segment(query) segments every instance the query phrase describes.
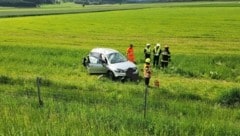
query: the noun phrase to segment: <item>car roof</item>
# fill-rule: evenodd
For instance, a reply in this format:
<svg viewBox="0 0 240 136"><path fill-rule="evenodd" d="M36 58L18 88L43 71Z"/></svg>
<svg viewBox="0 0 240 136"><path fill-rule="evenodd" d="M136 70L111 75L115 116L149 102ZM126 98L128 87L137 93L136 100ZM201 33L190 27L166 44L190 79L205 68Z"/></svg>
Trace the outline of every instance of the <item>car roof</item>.
<svg viewBox="0 0 240 136"><path fill-rule="evenodd" d="M119 51L109 48L95 48L91 50L91 52L100 53L105 55L118 52Z"/></svg>

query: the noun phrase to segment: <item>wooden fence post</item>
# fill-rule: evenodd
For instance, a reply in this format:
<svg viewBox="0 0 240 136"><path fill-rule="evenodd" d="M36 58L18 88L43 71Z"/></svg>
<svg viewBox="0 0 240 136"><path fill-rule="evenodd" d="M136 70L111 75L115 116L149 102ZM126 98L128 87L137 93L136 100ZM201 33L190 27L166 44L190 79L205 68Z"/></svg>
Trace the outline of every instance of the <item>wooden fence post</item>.
<svg viewBox="0 0 240 136"><path fill-rule="evenodd" d="M39 106L43 106L44 103L43 102L41 98L40 86L41 82L41 78L37 77L37 84L38 96L39 102Z"/></svg>
<svg viewBox="0 0 240 136"><path fill-rule="evenodd" d="M148 90L148 86L146 86L145 89L144 104L144 120L146 118L147 110L147 98Z"/></svg>

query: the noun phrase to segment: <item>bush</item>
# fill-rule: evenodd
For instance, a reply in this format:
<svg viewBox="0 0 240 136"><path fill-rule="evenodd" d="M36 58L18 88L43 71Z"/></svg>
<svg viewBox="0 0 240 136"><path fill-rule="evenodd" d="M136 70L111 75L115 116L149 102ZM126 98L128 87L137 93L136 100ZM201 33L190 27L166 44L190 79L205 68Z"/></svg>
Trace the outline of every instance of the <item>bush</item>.
<svg viewBox="0 0 240 136"><path fill-rule="evenodd" d="M218 99L218 103L220 103L220 104L225 106L232 107L240 106L240 88L233 88L229 91L224 92L221 96L220 94L220 97Z"/></svg>

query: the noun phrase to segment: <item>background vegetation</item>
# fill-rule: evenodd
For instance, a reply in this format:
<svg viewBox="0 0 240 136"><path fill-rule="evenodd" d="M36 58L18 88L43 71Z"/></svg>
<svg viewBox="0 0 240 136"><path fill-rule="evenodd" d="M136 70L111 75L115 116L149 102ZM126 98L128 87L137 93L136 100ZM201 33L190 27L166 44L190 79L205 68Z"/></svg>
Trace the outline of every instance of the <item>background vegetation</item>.
<svg viewBox="0 0 240 136"><path fill-rule="evenodd" d="M144 4L138 9L76 14L71 14L10 18L0 18L0 52L0 123L0 135L6 135L175 135L240 135L240 109L239 105L240 79L240 47L239 34L240 10L238 2L211 3L197 3ZM150 87L148 96L147 119L143 118L144 83L142 81L138 84L130 82L126 83L114 82L106 78L98 79L98 75L88 75L85 69L81 64L81 60L93 47L109 47L114 48L124 53L130 43L133 43L139 69L143 68L143 49L146 43L168 45L172 54L172 61L168 69L164 70L158 69L153 69L153 76L151 80L151 87L156 79L160 80L160 88ZM42 85L41 89L44 105L39 108L36 85L36 77L42 77ZM8 14L27 9L1 8L0 13ZM56 8L60 11L61 5L59 8L46 5L40 8ZM114 10L119 7L115 5L107 5ZM131 9L132 5L125 5L127 9ZM92 8L102 8L102 6L93 6ZM34 12L34 9L28 9L28 12Z"/></svg>
<svg viewBox="0 0 240 136"><path fill-rule="evenodd" d="M230 1L228 0L0 0L0 6L13 7L38 7L43 4L57 4L69 2L73 2L78 4L82 4L83 6L88 5L92 5L109 4L114 4L119 3L117 4L128 3L150 3L167 2L181 2L198 1ZM237 0L229 0L232 1L239 1Z"/></svg>

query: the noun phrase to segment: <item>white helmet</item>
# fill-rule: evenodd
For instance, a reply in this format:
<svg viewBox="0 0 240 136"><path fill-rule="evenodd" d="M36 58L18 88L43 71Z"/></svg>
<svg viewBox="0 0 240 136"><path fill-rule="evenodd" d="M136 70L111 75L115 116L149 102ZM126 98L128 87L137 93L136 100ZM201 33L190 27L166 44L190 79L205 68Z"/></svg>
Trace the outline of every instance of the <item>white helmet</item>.
<svg viewBox="0 0 240 136"><path fill-rule="evenodd" d="M150 46L150 43L147 43L146 46Z"/></svg>
<svg viewBox="0 0 240 136"><path fill-rule="evenodd" d="M161 47L160 43L157 43L156 45L157 47Z"/></svg>

